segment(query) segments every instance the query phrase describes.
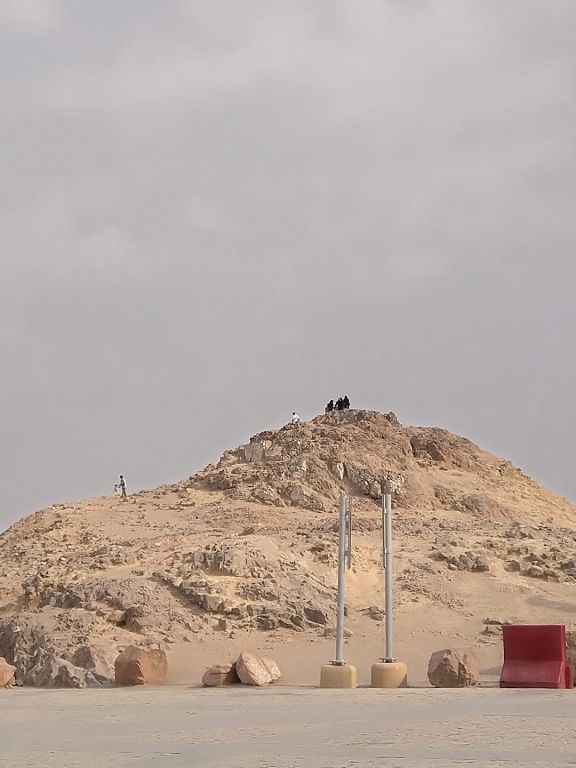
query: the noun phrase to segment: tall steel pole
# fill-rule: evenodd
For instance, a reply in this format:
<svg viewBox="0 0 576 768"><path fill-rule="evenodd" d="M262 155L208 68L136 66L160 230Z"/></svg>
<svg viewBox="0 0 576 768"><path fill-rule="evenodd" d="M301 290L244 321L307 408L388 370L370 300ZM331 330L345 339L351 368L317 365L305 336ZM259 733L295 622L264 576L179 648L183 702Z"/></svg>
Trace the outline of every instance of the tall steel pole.
<svg viewBox="0 0 576 768"><path fill-rule="evenodd" d="M391 504L392 496L387 487L386 491L383 495L383 532L384 540L383 544L384 566L385 596L385 630L386 662L394 662L393 649L393 562L392 539L392 526L391 522L392 512Z"/></svg>
<svg viewBox="0 0 576 768"><path fill-rule="evenodd" d="M345 495L340 496L339 519L339 538L338 561L337 615L336 638L336 657L333 663L337 665L343 665L344 625L345 580L346 558L347 518L347 500Z"/></svg>

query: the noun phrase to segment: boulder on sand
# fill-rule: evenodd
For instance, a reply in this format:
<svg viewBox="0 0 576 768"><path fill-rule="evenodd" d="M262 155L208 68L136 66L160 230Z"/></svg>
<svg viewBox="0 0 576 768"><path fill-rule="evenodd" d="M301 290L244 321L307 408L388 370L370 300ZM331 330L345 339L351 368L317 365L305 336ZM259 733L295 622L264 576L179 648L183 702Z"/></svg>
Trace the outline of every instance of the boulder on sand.
<svg viewBox="0 0 576 768"><path fill-rule="evenodd" d="M281 678L281 673L279 668L277 664L274 660L267 657L262 657L260 660L268 670L272 679L271 682L275 682Z"/></svg>
<svg viewBox="0 0 576 768"><path fill-rule="evenodd" d="M470 650L462 649L448 649L440 650L432 654L428 667L428 678L431 684L435 687L461 688L474 686L478 684L479 676L479 663L475 655Z"/></svg>
<svg viewBox="0 0 576 768"><path fill-rule="evenodd" d="M279 679L280 671L277 665L271 659L262 659L250 653L242 652L238 658L236 665L236 671L242 683L247 685L258 686L265 686Z"/></svg>
<svg viewBox="0 0 576 768"><path fill-rule="evenodd" d="M213 665L206 670L202 678L202 684L207 687L214 687L238 684L240 683L240 679L237 673L235 663L227 663L225 664L217 664Z"/></svg>
<svg viewBox="0 0 576 768"><path fill-rule="evenodd" d="M114 666L115 672L115 681L117 685L126 686L149 684L161 684L166 682L168 667L166 653L160 649L150 649L133 646L129 646L116 658Z"/></svg>
<svg viewBox="0 0 576 768"><path fill-rule="evenodd" d="M9 664L7 662L4 658L0 657L0 688L7 688L12 687L15 683L15 675L16 667Z"/></svg>

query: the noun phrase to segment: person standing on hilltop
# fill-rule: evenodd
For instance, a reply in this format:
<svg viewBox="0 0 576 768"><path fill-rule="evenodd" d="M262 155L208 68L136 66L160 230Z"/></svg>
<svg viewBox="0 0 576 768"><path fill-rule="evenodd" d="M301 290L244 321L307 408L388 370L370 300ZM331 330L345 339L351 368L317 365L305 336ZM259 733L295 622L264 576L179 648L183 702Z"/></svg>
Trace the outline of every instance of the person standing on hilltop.
<svg viewBox="0 0 576 768"><path fill-rule="evenodd" d="M344 402L342 398L340 396L336 402L336 410L340 411L344 409Z"/></svg>
<svg viewBox="0 0 576 768"><path fill-rule="evenodd" d="M345 395L343 399L343 409L345 409L345 410L350 408L350 401L347 395Z"/></svg>
<svg viewBox="0 0 576 768"><path fill-rule="evenodd" d="M330 413L334 411L334 402L332 398L328 403L325 409L325 414Z"/></svg>
<svg viewBox="0 0 576 768"><path fill-rule="evenodd" d="M123 475L120 475L120 480L119 487L120 491L121 499L125 499L127 498L126 487L126 483L125 479Z"/></svg>
<svg viewBox="0 0 576 768"><path fill-rule="evenodd" d="M291 423L294 425L298 424L300 422L300 418L297 414L296 412L293 412L291 419Z"/></svg>

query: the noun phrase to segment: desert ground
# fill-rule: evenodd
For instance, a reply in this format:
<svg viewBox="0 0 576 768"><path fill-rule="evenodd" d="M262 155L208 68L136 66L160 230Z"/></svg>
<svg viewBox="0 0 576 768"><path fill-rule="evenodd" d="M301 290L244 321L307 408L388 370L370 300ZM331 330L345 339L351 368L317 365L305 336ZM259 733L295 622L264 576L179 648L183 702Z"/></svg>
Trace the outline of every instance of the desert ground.
<svg viewBox="0 0 576 768"><path fill-rule="evenodd" d="M174 688L67 691L23 690L0 692L1 768L35 768L52 765L61 768L311 768L459 768L464 765L479 768L558 768L575 764L576 742L573 733L576 711L576 700L571 691L529 691L489 689L444 690L432 689L334 691L288 687L261 689L194 689Z"/></svg>

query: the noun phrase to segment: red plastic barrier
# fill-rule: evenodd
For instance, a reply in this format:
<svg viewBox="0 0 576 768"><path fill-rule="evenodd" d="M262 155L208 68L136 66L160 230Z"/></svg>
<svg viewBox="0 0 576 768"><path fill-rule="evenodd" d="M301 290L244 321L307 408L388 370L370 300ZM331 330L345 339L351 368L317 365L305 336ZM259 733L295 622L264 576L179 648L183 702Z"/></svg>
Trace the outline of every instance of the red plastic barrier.
<svg viewBox="0 0 576 768"><path fill-rule="evenodd" d="M521 688L549 688L560 689L571 687L571 669L566 662L565 625L503 625L504 663L500 680L500 687Z"/></svg>

